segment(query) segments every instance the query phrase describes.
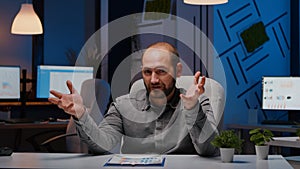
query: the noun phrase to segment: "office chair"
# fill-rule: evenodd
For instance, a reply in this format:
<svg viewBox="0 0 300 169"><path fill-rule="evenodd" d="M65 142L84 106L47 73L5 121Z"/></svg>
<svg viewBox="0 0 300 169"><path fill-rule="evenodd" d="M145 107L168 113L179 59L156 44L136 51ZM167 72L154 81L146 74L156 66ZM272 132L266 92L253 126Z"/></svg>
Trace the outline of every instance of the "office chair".
<svg viewBox="0 0 300 169"><path fill-rule="evenodd" d="M81 88L81 92L80 93L83 99L83 103L87 108L91 110L90 115L98 125L101 122L106 111L109 103L110 97L110 88L109 84L105 81L101 79L89 79L85 81L84 81ZM41 145L42 146L46 147L47 151L50 152L58 152L53 148L52 143L60 139L65 138L66 138L66 148L68 152L77 153L88 153L88 150L87 145L81 142L79 137L76 132L76 126L74 121L72 117L71 117L66 130L66 133L51 138L43 142Z"/></svg>
<svg viewBox="0 0 300 169"><path fill-rule="evenodd" d="M224 115L223 115L225 103L225 96L224 89L221 85L221 84L214 80L210 78L206 78L206 82L204 86L206 92L203 94L209 98L216 122L218 125L217 127L220 132L223 128L223 123ZM193 83L194 79L194 76L182 76L176 79L176 86L179 88L183 88L187 90ZM144 84L143 79L139 79L133 83L130 89L130 93L134 93L140 90L145 88ZM200 101L201 97L199 97Z"/></svg>

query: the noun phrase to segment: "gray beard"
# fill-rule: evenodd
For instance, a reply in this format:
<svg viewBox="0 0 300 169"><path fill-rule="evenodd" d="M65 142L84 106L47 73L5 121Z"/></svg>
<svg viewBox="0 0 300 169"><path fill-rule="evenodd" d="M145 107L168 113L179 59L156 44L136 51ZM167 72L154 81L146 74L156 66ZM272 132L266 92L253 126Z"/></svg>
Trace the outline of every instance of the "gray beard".
<svg viewBox="0 0 300 169"><path fill-rule="evenodd" d="M175 88L176 81L173 77L173 83L172 87L168 89L163 91L164 95L161 95L163 96L159 98L166 97L168 97L172 92ZM147 95L150 96L150 88L149 90L145 84L144 84L146 88L147 91Z"/></svg>

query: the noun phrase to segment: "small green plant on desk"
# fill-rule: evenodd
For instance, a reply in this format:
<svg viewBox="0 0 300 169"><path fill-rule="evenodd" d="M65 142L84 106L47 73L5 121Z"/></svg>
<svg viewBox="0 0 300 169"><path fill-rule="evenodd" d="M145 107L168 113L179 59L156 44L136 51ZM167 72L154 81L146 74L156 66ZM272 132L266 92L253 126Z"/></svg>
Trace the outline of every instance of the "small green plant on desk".
<svg viewBox="0 0 300 169"><path fill-rule="evenodd" d="M232 162L233 160L234 151L241 152L242 144L244 140L240 139L235 133L233 130L223 130L225 131L221 131L220 135L216 136L211 143L214 146L220 148L221 158L223 162Z"/></svg>
<svg viewBox="0 0 300 169"><path fill-rule="evenodd" d="M260 146L266 145L266 143L272 140L273 140L273 136L274 136L272 132L271 131L267 129L256 128L249 131L250 136L251 134L250 141L252 141L255 145Z"/></svg>
<svg viewBox="0 0 300 169"><path fill-rule="evenodd" d="M266 129L256 128L249 131L250 136L251 134L250 138L250 142L251 141L255 144L255 148L256 154L258 159L262 160L266 160L268 156L269 152L269 145L265 143L272 141L270 140L273 140L273 134L270 130Z"/></svg>

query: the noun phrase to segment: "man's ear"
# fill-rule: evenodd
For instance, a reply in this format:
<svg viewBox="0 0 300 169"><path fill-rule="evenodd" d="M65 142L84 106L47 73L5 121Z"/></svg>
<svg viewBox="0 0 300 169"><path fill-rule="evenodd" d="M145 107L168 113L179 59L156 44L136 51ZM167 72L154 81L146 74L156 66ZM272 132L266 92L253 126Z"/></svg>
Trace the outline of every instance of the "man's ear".
<svg viewBox="0 0 300 169"><path fill-rule="evenodd" d="M177 63L176 68L176 77L179 78L182 74L182 64L181 63Z"/></svg>

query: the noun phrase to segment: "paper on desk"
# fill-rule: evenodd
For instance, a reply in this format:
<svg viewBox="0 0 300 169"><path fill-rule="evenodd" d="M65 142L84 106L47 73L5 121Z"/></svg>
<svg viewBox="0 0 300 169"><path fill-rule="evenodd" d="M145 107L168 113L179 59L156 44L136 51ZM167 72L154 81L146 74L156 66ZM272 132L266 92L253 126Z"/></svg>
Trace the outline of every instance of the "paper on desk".
<svg viewBox="0 0 300 169"><path fill-rule="evenodd" d="M117 155L113 155L113 157L105 164L108 165L163 165L164 161L164 157L162 155L150 154L145 154L141 155L137 154L115 154Z"/></svg>

